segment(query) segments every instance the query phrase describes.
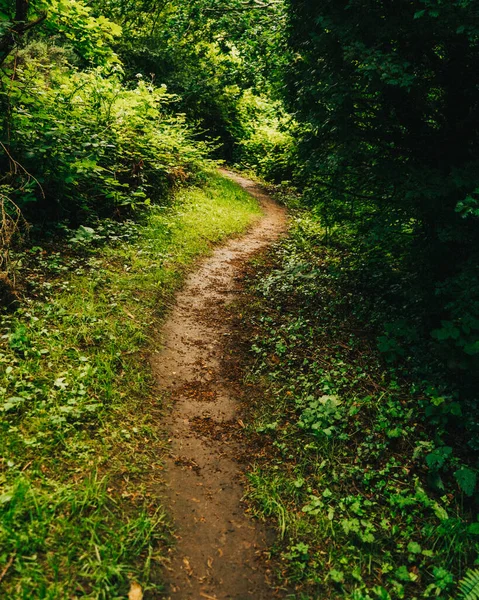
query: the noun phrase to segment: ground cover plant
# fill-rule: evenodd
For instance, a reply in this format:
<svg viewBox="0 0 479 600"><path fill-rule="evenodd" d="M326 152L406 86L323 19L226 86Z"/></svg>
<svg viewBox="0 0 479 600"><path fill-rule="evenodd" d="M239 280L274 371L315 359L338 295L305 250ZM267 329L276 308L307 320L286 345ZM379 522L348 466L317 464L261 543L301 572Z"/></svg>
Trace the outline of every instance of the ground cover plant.
<svg viewBox="0 0 479 600"><path fill-rule="evenodd" d="M100 220L95 227L81 227L69 233L69 241L56 244L46 241L16 255L14 262L22 273L22 306L12 313L2 312L0 347L0 549L0 590L8 598L125 598L133 582L138 582L151 598L162 590L158 570L165 560L168 529L163 509L150 491L161 478L161 459L164 446L160 431L161 399L155 397L146 356L163 315L189 264L226 236L242 231L260 213L255 201L234 184L210 172L208 185L179 192L172 207L152 209L143 225Z"/></svg>
<svg viewBox="0 0 479 600"><path fill-rule="evenodd" d="M475 597L466 593L474 584L476 572L470 571L461 596L458 584L476 564L479 545L474 472L461 460L453 458L453 449L441 439L441 425L455 409L447 397L439 397L432 386L406 369L389 364L381 351L381 337L357 307L366 301L354 278L347 274L354 246L348 246L342 234L329 240L321 223L307 212L300 212L293 221L290 237L257 263L250 283L252 296L241 306L242 324L254 323L249 335L250 359L249 382L261 383L263 391L249 409L249 435L257 447L257 457L250 468L247 497L256 516L275 520L278 536L273 552L282 561L278 574L293 598L345 598L370 599ZM454 453L461 453L461 441L455 440Z"/></svg>

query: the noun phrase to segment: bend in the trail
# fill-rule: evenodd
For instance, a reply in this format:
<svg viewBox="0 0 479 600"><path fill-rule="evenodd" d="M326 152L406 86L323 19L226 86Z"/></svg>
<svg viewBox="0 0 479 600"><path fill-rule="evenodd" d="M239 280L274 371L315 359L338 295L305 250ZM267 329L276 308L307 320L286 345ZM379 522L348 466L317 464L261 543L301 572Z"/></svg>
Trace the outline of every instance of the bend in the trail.
<svg viewBox="0 0 479 600"><path fill-rule="evenodd" d="M242 505L241 467L235 458L240 454L238 444L227 432L238 426L238 400L241 383L228 375L223 348L224 337L229 333L224 307L238 291L237 278L243 265L250 256L274 242L286 229L286 211L275 203L254 183L235 174L222 171L260 201L264 215L246 234L219 247L189 277L164 328L164 349L153 358L153 369L160 388L172 396L172 409L167 422L171 440L171 450L166 469L166 500L177 534L177 544L166 577L169 589L167 597L180 600L205 598L220 600L271 599L273 592L268 583L268 573L258 559L266 548L266 529L245 514Z"/></svg>

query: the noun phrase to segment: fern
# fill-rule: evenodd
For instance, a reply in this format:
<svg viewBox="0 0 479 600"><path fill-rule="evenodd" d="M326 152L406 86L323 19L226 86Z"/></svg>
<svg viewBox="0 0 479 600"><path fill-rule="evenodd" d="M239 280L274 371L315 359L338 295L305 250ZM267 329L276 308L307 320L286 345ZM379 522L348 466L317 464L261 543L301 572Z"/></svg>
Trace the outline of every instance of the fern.
<svg viewBox="0 0 479 600"><path fill-rule="evenodd" d="M465 577L459 582L459 593L458 600L479 600L479 569L474 569L467 572Z"/></svg>

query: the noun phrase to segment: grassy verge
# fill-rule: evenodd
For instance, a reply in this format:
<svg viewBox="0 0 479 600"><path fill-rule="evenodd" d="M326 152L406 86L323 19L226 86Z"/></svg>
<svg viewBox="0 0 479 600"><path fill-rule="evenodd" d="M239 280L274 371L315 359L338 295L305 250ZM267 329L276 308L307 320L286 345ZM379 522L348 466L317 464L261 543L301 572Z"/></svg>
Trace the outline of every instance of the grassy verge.
<svg viewBox="0 0 479 600"><path fill-rule="evenodd" d="M198 256L208 253L212 244L241 231L260 213L256 202L233 183L211 173L207 186L180 192L172 209L153 208L145 226L100 224L96 230L81 229L67 249L33 247L21 257L28 293L16 314L1 315L0 362L0 580L1 598L24 599L125 598L132 582L138 581L149 598L162 590L158 570L164 560L168 534L164 511L151 491L152 484L161 480L161 402L154 397L147 355L155 329L188 267Z"/></svg>
<svg viewBox="0 0 479 600"><path fill-rule="evenodd" d="M354 249L326 243L320 225L304 212L294 220L290 237L257 263L250 284L250 296L238 311L238 319L250 332L247 337L251 357L250 382L261 383L259 397L249 406L249 448L258 450L249 474L248 497L254 514L276 521L278 536L273 552L281 564L279 576L295 599L352 598L357 600L417 598L457 599L457 583L476 562L479 548L476 504L445 473L443 482L435 480L444 448L436 449L433 415L440 399L430 397L421 382L412 380L386 364L368 325L354 317L355 291L344 284L344 255Z"/></svg>

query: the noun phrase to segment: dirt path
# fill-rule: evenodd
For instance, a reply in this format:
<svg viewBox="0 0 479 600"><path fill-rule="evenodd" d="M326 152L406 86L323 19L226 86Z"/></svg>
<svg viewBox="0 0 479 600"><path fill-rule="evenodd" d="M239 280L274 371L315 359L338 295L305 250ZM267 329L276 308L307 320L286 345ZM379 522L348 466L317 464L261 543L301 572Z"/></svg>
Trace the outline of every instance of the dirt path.
<svg viewBox="0 0 479 600"><path fill-rule="evenodd" d="M274 596L267 582L268 574L257 559L266 548L266 529L245 514L242 505L241 467L235 458L242 453L230 431L238 429L238 400L240 383L228 376L223 348L224 339L229 333L224 308L237 292L237 278L243 264L249 256L272 243L286 228L285 211L275 203L252 182L234 174L223 172L261 201L264 215L243 237L231 240L214 251L188 279L164 328L164 350L153 358L153 368L160 387L171 395L173 403L168 422L171 441L171 452L166 468L167 505L176 527L178 542L166 578L169 586L168 599L197 600L205 599L266 600Z"/></svg>

